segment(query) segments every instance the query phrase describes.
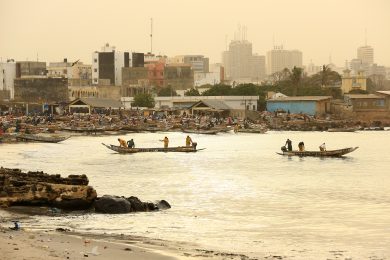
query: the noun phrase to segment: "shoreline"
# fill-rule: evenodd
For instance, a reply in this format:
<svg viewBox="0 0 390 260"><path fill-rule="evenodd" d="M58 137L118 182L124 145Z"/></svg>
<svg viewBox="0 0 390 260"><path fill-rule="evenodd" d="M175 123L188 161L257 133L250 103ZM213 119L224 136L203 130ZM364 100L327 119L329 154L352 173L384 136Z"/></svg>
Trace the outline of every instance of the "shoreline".
<svg viewBox="0 0 390 260"><path fill-rule="evenodd" d="M59 231L52 229L32 229L22 225L21 229L16 231L10 229L13 219L17 219L21 220L29 218L29 215L15 213L4 209L0 209L0 240L1 248L0 252L4 259L23 260L39 260L43 259L47 260L64 259L83 259L90 258L98 260L114 259L119 260L124 259L128 260L137 259L163 260L186 259L229 259L234 260L243 259L248 260L260 259L257 257L249 256L241 253L225 252L218 250L203 247L199 245L181 241L172 241L140 236L118 234L96 233L85 233L67 229Z"/></svg>

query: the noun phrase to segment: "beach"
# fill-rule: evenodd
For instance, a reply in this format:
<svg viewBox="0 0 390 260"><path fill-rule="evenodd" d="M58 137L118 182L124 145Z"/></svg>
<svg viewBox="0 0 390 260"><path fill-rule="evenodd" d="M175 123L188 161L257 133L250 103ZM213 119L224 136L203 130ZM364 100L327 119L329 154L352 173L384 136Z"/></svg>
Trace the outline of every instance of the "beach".
<svg viewBox="0 0 390 260"><path fill-rule="evenodd" d="M11 259L18 260L27 259L32 260L37 259L43 259L47 260L56 259L79 259L92 258L97 260L102 259L146 259L157 260L182 259L182 257L171 252L165 252L155 246L152 248L151 244L149 248L137 246L137 242L124 240L120 242L113 239L96 237L71 233L72 234L64 234L53 231L43 231L39 232L23 230L15 231L2 228L0 233L1 253L1 259Z"/></svg>

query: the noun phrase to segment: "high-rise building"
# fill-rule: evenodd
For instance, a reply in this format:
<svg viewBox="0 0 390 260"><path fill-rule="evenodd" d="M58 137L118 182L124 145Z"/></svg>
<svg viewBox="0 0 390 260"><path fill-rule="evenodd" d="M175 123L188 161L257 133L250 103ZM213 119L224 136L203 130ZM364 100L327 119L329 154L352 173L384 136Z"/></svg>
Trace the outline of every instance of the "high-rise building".
<svg viewBox="0 0 390 260"><path fill-rule="evenodd" d="M260 81L265 78L266 74L265 57L266 56L260 55L255 54L253 55L252 55L250 63L251 75L251 79L252 77L253 81Z"/></svg>
<svg viewBox="0 0 390 260"><path fill-rule="evenodd" d="M248 82L258 82L265 78L265 56L254 54L252 52L252 43L244 39L238 40L237 39L232 41L229 45L229 50L222 52L222 63L224 68L225 76L225 80L233 81L237 83Z"/></svg>
<svg viewBox="0 0 390 260"><path fill-rule="evenodd" d="M282 70L286 68L291 70L294 66L297 67L302 67L302 52L298 50L285 50L284 51L283 46L274 46L273 50L267 52L267 74L270 75L276 72L282 71Z"/></svg>
<svg viewBox="0 0 390 260"><path fill-rule="evenodd" d="M362 46L357 49L357 59L359 59L364 63L368 64L370 67L374 62L374 50L371 46L365 45L366 46Z"/></svg>
<svg viewBox="0 0 390 260"><path fill-rule="evenodd" d="M122 83L122 67L129 67L130 60L129 56L129 52L124 52L116 51L114 46L110 46L108 43L104 46L103 46L100 52L97 51L93 53L92 58L92 83L95 85L111 85L120 86Z"/></svg>

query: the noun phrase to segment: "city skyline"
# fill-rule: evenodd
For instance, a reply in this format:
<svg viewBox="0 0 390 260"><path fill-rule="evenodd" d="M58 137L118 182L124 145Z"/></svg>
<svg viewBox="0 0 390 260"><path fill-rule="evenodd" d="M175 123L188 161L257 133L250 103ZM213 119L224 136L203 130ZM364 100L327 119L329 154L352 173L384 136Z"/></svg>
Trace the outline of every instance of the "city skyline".
<svg viewBox="0 0 390 260"><path fill-rule="evenodd" d="M195 3L172 0L160 6L158 0L147 3L129 3L125 1L112 1L110 6L101 1L87 1L79 2L72 0L53 3L47 0L29 1L18 0L14 1L2 0L0 4L0 31L2 38L0 45L0 56L3 61L10 57L16 60L37 60L51 62L60 61L64 58L91 63L93 51L98 51L101 46L107 42L115 46L121 51L150 52L150 19L153 18L153 53L170 56L192 54L199 54L210 58L210 63L221 62L222 53L233 38L239 24L247 28L246 38L253 44L253 54L264 55L276 45L284 45L285 49L297 49L303 52L303 65L312 62L319 65L329 63L329 59L339 66L343 66L346 60L356 59L356 50L365 44L367 30L367 44L375 49L374 63L390 66L390 31L383 25L390 24L390 17L385 14L390 8L390 2L381 0L371 1L344 1L343 3L333 0L325 2L303 0L293 3L285 0L271 1L244 1L239 4L235 3L216 2L212 3L202 0Z"/></svg>

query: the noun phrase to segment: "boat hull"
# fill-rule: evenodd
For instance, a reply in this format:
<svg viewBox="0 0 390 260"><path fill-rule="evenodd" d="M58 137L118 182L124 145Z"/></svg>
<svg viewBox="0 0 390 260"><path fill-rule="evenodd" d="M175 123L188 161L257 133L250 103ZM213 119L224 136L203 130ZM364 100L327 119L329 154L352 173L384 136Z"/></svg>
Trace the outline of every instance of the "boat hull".
<svg viewBox="0 0 390 260"><path fill-rule="evenodd" d="M351 147L347 148L335 150L321 151L287 151L280 153L276 153L280 155L291 156L295 156L304 157L308 156L313 157L340 157L344 155L352 152L356 150L359 147Z"/></svg>
<svg viewBox="0 0 390 260"><path fill-rule="evenodd" d="M69 138L69 136L45 136L30 134L21 134L16 136L16 139L26 141L38 142L57 143L65 140Z"/></svg>
<svg viewBox="0 0 390 260"><path fill-rule="evenodd" d="M132 148L122 147L114 145L107 145L103 143L101 144L103 145L109 149L122 154L128 154L144 152L183 152L187 153L192 152L196 152L202 150L206 149L205 148L201 149L196 149L191 146L192 147L184 147L186 146L181 147L177 147L161 148L162 147L154 148Z"/></svg>

